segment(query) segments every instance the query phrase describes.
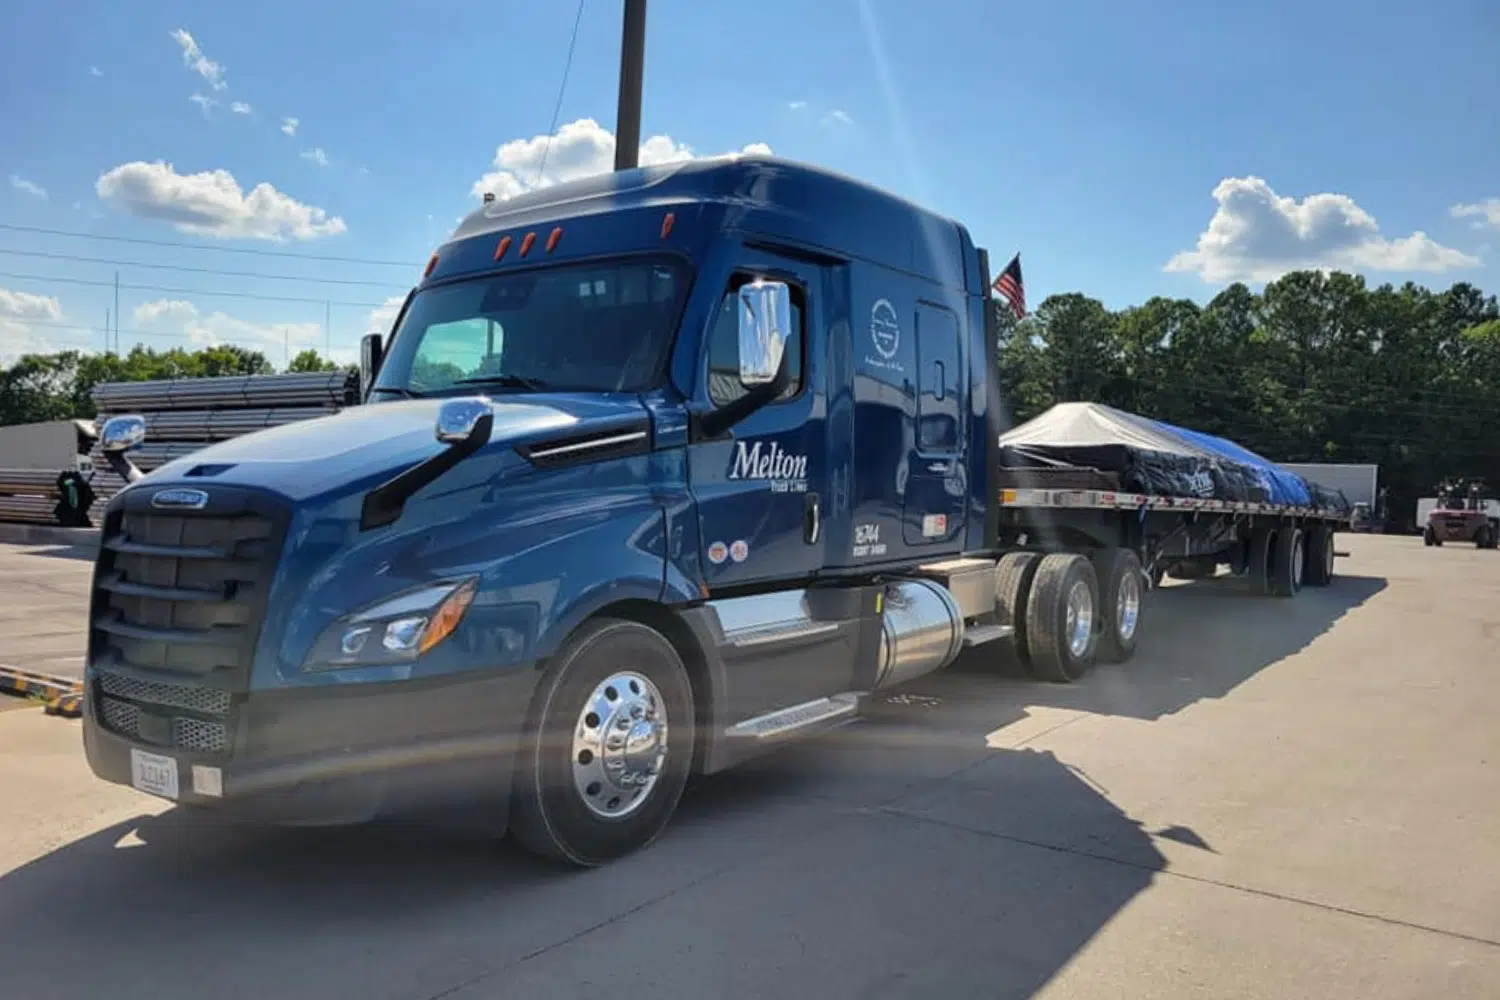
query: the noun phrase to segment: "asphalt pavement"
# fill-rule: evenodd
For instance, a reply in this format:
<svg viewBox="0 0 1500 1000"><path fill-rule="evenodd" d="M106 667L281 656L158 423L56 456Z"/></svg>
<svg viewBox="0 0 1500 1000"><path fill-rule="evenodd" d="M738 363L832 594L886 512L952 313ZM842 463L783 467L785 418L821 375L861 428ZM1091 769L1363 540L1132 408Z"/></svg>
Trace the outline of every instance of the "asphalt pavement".
<svg viewBox="0 0 1500 1000"><path fill-rule="evenodd" d="M86 639L85 625L91 569L97 549L84 545L48 544L0 544L0 629L0 665L67 678L82 679Z"/></svg>
<svg viewBox="0 0 1500 1000"><path fill-rule="evenodd" d="M1348 536L1336 584L1290 601L1251 597L1227 578L1168 587L1153 596L1139 656L1064 688L1027 680L1010 664L976 656L879 701L863 722L697 785L657 846L599 871L556 870L510 849L418 824L310 831L234 828L91 778L80 756L77 724L32 710L0 712L0 996L7 998L381 998L415 1000L548 997L985 998L1486 998L1500 997L1500 552L1424 548L1417 539ZM75 594L72 570L53 570L46 585ZM27 575L0 562L1 588Z"/></svg>

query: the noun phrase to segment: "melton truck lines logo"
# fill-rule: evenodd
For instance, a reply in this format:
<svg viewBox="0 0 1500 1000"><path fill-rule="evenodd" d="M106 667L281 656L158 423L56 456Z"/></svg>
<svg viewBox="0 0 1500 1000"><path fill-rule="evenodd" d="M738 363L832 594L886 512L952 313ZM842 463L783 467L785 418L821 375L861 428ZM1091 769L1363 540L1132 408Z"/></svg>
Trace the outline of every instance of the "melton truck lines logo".
<svg viewBox="0 0 1500 1000"><path fill-rule="evenodd" d="M751 441L737 441L728 477L732 480L758 480L769 481L772 492L806 492L807 457L782 450L776 442Z"/></svg>

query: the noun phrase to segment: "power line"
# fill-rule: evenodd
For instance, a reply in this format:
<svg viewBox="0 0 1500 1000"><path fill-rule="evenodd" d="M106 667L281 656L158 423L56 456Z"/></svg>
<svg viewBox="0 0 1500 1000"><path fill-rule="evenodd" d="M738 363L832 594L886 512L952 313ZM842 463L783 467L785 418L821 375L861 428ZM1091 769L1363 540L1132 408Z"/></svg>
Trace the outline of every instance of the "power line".
<svg viewBox="0 0 1500 1000"><path fill-rule="evenodd" d="M253 300L313 304L330 303L334 305L364 308L379 308L385 303L331 300L320 297L315 298L271 295L240 292L181 288L152 285L120 283L119 289L199 296L239 298ZM45 282L55 282L102 287L115 287L115 282L79 278L0 272L0 277L12 279Z"/></svg>
<svg viewBox="0 0 1500 1000"><path fill-rule="evenodd" d="M540 184L543 178L547 160L558 122L573 58L584 6L584 0L578 0L573 26L560 85L539 166L536 183Z"/></svg>
<svg viewBox="0 0 1500 1000"><path fill-rule="evenodd" d="M112 259L37 251L0 248L0 255L18 256L86 263L197 273L219 276L244 277L271 280L295 281L325 284L348 285L384 288L400 288L396 283L353 279L322 278L298 275L280 275L261 272L229 270Z"/></svg>
<svg viewBox="0 0 1500 1000"><path fill-rule="evenodd" d="M413 269L418 265L412 261L397 261L326 255L305 254L254 248L217 246L182 242L76 232L6 223L0 223L0 230L73 238L116 242L184 249L285 258L300 260L398 267Z"/></svg>

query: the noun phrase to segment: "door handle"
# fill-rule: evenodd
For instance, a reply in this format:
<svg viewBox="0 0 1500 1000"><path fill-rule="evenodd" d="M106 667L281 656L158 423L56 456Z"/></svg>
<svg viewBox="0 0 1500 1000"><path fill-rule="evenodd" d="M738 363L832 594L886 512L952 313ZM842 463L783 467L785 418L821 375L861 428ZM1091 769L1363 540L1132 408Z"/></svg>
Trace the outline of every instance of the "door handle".
<svg viewBox="0 0 1500 1000"><path fill-rule="evenodd" d="M816 544L820 538L821 526L820 501L817 493L809 493L805 495L804 520L804 536L807 544Z"/></svg>

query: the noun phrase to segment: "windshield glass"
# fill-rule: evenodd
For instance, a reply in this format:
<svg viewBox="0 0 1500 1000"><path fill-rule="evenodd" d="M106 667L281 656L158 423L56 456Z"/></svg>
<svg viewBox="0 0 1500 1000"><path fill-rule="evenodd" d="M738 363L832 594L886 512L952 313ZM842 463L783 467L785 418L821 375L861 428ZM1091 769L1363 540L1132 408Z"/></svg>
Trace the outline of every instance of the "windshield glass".
<svg viewBox="0 0 1500 1000"><path fill-rule="evenodd" d="M660 378L688 280L687 267L671 259L655 258L572 265L476 278L429 288L417 293L395 334L374 388L397 394L436 394L483 389L489 390L640 391L652 387Z"/></svg>

